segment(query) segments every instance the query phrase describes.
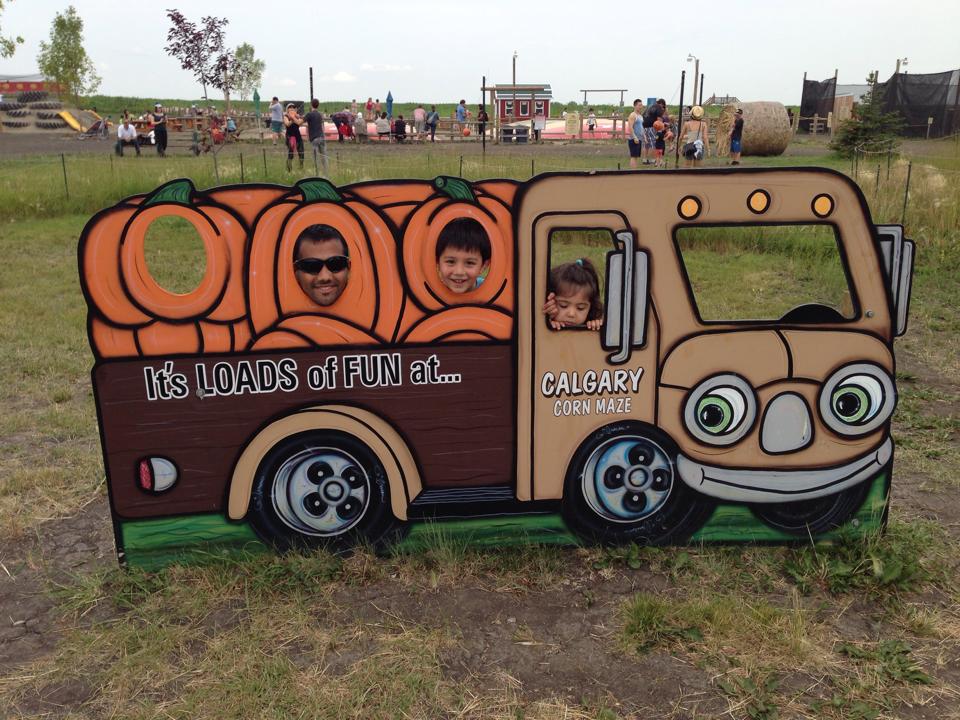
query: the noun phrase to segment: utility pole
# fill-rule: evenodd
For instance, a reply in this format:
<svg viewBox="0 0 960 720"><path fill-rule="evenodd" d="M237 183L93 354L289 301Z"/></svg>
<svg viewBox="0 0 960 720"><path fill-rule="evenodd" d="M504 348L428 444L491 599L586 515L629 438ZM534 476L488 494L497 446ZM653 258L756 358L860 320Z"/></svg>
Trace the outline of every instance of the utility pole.
<svg viewBox="0 0 960 720"><path fill-rule="evenodd" d="M698 94L699 66L699 58L690 54L688 54L687 62L694 61L694 68L693 89L691 105L696 105L697 103Z"/></svg>
<svg viewBox="0 0 960 720"><path fill-rule="evenodd" d="M512 79L513 91L510 117L510 121L513 122L515 118L516 110L516 62L518 55L517 51L515 49L512 59Z"/></svg>

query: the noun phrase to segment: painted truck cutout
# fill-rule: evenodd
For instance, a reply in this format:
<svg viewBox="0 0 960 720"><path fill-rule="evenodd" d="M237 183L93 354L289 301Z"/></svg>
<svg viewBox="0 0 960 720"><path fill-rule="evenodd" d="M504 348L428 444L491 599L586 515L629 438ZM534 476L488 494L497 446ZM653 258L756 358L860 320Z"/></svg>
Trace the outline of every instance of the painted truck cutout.
<svg viewBox="0 0 960 720"><path fill-rule="evenodd" d="M523 541L669 544L695 541L786 541L831 533L847 522L865 532L885 522L893 455L889 421L896 403L893 339L906 330L914 247L898 226L873 226L861 191L843 175L820 169L548 174L526 182L458 180L369 182L338 188L323 180L305 180L292 187L241 185L199 191L183 179L100 212L85 227L79 246L80 276L89 309L89 340L96 359L92 374L120 562L149 566L206 545L347 548L360 542L413 547L434 521L492 544ZM835 301L803 303L776 317L731 319L725 301L711 307L702 292L711 282L710 262L697 246L741 231L801 244L818 233L836 258ZM562 261L567 237L593 238L604 305L601 329L554 330L543 313L551 267ZM151 222L171 215L191 223L203 244L207 264L196 288L181 295L165 290L151 275L144 239ZM349 279L335 303L320 307L298 285L297 237L316 224L336 228L349 258ZM489 262L472 292L454 293L439 279L437 244L445 227L467 217L477 222L490 242Z"/></svg>

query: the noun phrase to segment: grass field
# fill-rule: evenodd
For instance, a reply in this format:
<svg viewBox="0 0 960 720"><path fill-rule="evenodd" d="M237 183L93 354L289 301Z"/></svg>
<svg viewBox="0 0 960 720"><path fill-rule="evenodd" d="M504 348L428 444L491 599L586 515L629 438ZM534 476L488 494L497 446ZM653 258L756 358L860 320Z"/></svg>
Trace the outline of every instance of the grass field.
<svg viewBox="0 0 960 720"><path fill-rule="evenodd" d="M200 187L216 183L210 157L118 164L107 159L67 158L69 196L63 190L60 158L33 158L0 164L0 236L6 256L0 267L0 444L0 717L119 718L640 718L928 718L957 717L960 694L960 364L956 348L960 332L960 158L953 143L916 147L905 226L919 246L909 332L898 343L899 406L893 422L897 453L890 523L885 535L839 538L828 546L715 546L701 542L685 548L569 549L542 544L497 549L468 543L469 533L427 527L415 539L415 550L384 559L361 551L350 557L209 553L197 564L148 572L116 570L89 372L92 363L76 269L76 240L88 216L122 197L186 175ZM462 151L464 177L529 177L532 170L616 169L619 151L565 145L483 158L459 148L344 149L333 165L334 181L459 174ZM774 258L752 245L706 240L694 249L690 263L720 260L725 280L711 289L711 302L726 308L737 302L747 266L757 292L782 287L783 278L768 271ZM860 180L876 222L899 222L903 208L906 160L876 174L861 167ZM292 183L279 154L268 154L266 173L255 152L245 180ZM810 251L794 275L814 287L826 284L831 258ZM765 161L775 165L815 164L850 170L847 162L813 154ZM220 155L218 171L223 183L240 181L239 156ZM586 243L568 248L571 258L589 250Z"/></svg>

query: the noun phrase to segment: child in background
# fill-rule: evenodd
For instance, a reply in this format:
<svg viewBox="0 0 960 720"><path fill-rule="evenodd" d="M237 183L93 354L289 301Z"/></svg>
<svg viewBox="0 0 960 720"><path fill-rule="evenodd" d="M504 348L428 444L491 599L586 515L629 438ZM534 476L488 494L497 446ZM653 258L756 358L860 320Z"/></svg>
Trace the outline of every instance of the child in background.
<svg viewBox="0 0 960 720"><path fill-rule="evenodd" d="M590 330L599 330L603 322L603 304L600 298L599 279L595 267L589 259L582 258L552 268L549 276L547 300L542 309L553 329L558 330L573 326L585 326Z"/></svg>
<svg viewBox="0 0 960 720"><path fill-rule="evenodd" d="M436 247L436 261L440 280L451 292L459 294L470 292L480 285L489 266L491 255L491 247L488 235L482 225L472 218L460 218L447 224L439 234Z"/></svg>
<svg viewBox="0 0 960 720"><path fill-rule="evenodd" d="M368 128L367 121L364 114L358 113L356 116L354 124L354 133L358 143L363 143L367 141L368 137Z"/></svg>
<svg viewBox="0 0 960 720"><path fill-rule="evenodd" d="M661 167L665 166L664 157L666 142L666 127L663 121L659 118L652 123L655 135L655 167Z"/></svg>
<svg viewBox="0 0 960 720"><path fill-rule="evenodd" d="M596 120L596 116L593 108L589 108L587 119L587 129L590 134L594 134L597 124Z"/></svg>

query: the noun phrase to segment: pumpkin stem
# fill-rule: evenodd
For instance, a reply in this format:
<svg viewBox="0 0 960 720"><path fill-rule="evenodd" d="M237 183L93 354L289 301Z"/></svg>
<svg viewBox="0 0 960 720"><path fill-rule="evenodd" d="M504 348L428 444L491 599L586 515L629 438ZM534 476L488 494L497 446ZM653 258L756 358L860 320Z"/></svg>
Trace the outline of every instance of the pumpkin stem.
<svg viewBox="0 0 960 720"><path fill-rule="evenodd" d="M158 188L146 198L142 204L144 207L160 203L169 203L185 205L190 205L192 196L195 191L195 187L190 179L178 179L165 184Z"/></svg>
<svg viewBox="0 0 960 720"><path fill-rule="evenodd" d="M323 200L337 202L343 202L343 197L334 185L329 181L325 179L309 179L300 181L296 185L297 189L301 192L306 202L320 201Z"/></svg>
<svg viewBox="0 0 960 720"><path fill-rule="evenodd" d="M453 199L467 202L476 203L476 197L469 182L457 177L445 176L439 176L434 179L433 184L436 189Z"/></svg>

